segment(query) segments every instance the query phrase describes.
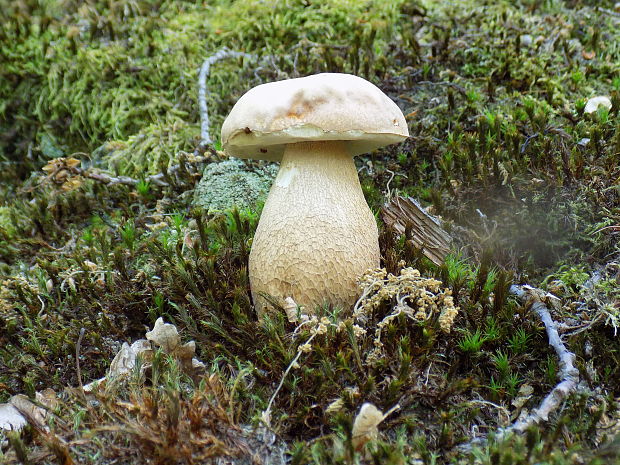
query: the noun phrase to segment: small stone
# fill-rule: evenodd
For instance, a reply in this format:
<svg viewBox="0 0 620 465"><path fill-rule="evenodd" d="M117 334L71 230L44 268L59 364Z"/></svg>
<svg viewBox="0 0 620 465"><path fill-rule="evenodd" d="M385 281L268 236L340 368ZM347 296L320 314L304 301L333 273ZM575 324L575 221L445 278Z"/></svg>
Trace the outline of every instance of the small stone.
<svg viewBox="0 0 620 465"><path fill-rule="evenodd" d="M528 34L525 34L520 36L520 41L521 45L528 47L532 45L533 41L533 37L532 36Z"/></svg>
<svg viewBox="0 0 620 465"><path fill-rule="evenodd" d="M612 103L609 97L605 96L597 96L589 99L586 104L584 109L584 113L589 114L593 113L597 111L599 107L603 106L609 110L612 108Z"/></svg>

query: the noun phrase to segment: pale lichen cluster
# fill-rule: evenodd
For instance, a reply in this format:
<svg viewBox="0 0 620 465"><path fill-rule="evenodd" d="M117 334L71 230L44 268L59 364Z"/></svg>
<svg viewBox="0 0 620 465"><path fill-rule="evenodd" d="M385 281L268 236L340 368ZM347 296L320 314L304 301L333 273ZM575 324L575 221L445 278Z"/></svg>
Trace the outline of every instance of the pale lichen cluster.
<svg viewBox="0 0 620 465"><path fill-rule="evenodd" d="M369 360L381 356L383 347L381 336L383 330L402 316L415 323L422 323L435 317L440 330L449 334L459 310L454 304L451 290L447 288L442 288L442 282L433 278L422 277L419 271L410 267L401 269L399 275L390 274L384 269L370 270L361 277L358 282L362 293L354 308L354 318L358 326L367 327L377 309L386 303L391 306L391 311L376 324L373 343L375 348L369 355Z"/></svg>
<svg viewBox="0 0 620 465"><path fill-rule="evenodd" d="M299 323L291 335L295 338L302 334L303 328L310 334L306 341L299 344L296 355L284 373L280 385L270 400L269 406L262 417L268 424L270 417L270 407L282 384L284 379L291 370L300 367L299 360L302 355L313 351L312 342L318 336L345 333L349 327L358 341L374 330L372 348L364 360L366 364L373 365L382 357L386 355L381 337L382 331L402 315L415 324L419 324L434 318L441 331L449 334L459 310L455 305L450 289L442 287L442 282L433 278L422 277L418 270L409 267L401 269L399 275L394 275L383 269L368 270L358 281L362 293L354 308L352 317L333 322L329 317L305 314L302 307L298 307L292 299L288 298L285 308L289 321ZM376 311L386 303L392 310L376 324Z"/></svg>
<svg viewBox="0 0 620 465"><path fill-rule="evenodd" d="M277 173L277 166L269 165L258 167L249 167L240 160L235 158L218 163L212 163L207 166L200 181L194 189L193 205L202 208L210 213L222 212L236 207L240 209L256 209L258 204L264 201L270 188L271 184Z"/></svg>
<svg viewBox="0 0 620 465"><path fill-rule="evenodd" d="M15 292L25 293L29 293L33 295L39 295L39 286L32 280L21 274L19 274L0 281L0 312L4 314L14 307Z"/></svg>

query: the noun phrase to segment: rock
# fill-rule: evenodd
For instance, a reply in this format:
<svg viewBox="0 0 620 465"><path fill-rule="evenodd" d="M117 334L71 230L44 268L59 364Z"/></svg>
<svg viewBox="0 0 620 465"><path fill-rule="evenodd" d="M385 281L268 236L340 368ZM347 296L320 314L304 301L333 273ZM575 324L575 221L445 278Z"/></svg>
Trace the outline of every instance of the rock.
<svg viewBox="0 0 620 465"><path fill-rule="evenodd" d="M600 106L607 108L609 111L612 107L612 103L609 97L605 96L599 96L588 99L584 109L584 113L589 114L596 112Z"/></svg>
<svg viewBox="0 0 620 465"><path fill-rule="evenodd" d="M255 210L257 203L264 200L278 171L278 165L270 164L260 167L252 168L239 159L232 158L226 161L210 164L205 168L202 178L196 187L194 193L193 205L204 208L209 213L221 212L236 207L240 209L250 209Z"/></svg>
<svg viewBox="0 0 620 465"><path fill-rule="evenodd" d="M520 41L521 45L528 47L532 45L533 41L533 37L532 36L528 34L525 34L520 36Z"/></svg>

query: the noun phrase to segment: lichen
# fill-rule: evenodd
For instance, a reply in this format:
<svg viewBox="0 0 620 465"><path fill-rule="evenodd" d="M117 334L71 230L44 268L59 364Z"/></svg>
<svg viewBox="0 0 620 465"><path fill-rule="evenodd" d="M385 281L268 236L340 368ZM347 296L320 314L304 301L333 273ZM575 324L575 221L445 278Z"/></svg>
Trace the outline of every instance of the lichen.
<svg viewBox="0 0 620 465"><path fill-rule="evenodd" d="M402 268L397 276L382 269L368 271L359 280L359 285L362 291L362 295L355 306L353 314L356 321L363 323L369 320L378 307L386 304L392 307L391 311L380 320L376 325L373 342L374 348L368 355L369 360L377 361L385 355L383 351L382 332L392 323L402 317L414 324L424 322L430 319L434 320L443 333L449 333L459 310L454 304L451 289L441 288L441 281L432 278L422 277L417 269L410 268Z"/></svg>
<svg viewBox="0 0 620 465"><path fill-rule="evenodd" d="M194 193L193 205L200 207L211 213L222 212L236 208L257 211L259 206L265 199L278 170L278 165L270 164L259 167L249 168L242 160L234 159L208 165L205 169L201 180L196 187Z"/></svg>

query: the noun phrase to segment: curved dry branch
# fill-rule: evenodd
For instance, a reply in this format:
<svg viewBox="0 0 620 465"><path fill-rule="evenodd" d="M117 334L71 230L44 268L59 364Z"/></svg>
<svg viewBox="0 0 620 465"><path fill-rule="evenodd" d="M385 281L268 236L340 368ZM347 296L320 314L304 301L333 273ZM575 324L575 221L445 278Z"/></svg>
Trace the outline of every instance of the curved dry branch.
<svg viewBox="0 0 620 465"><path fill-rule="evenodd" d="M548 420L549 415L559 408L560 404L576 389L579 382L579 370L574 366L575 354L568 350L561 339L557 329L557 324L552 318L549 310L541 299L542 291L526 285L522 286L512 285L509 292L524 302L532 302L532 308L537 314L545 326L550 346L555 350L560 362L560 381L543 400L540 405L524 418L520 419L512 425L500 431L499 435L502 437L511 432L523 432L530 426Z"/></svg>
<svg viewBox="0 0 620 465"><path fill-rule="evenodd" d="M242 52L232 51L224 48L207 58L203 63L199 72L198 85L198 99L201 123L201 145L205 146L212 143L209 130L209 119L207 103L207 97L208 93L206 83L206 81L209 75L211 65L220 60L227 58L235 58L239 57L252 58L252 55Z"/></svg>
<svg viewBox="0 0 620 465"><path fill-rule="evenodd" d="M560 382L550 391L537 408L533 409L531 413L523 418L518 419L514 424L500 429L495 433L494 440L501 440L512 433L523 433L531 426L547 421L550 414L559 409L563 401L567 399L569 395L577 390L579 379L579 372L574 363L576 355L568 350L561 338L557 329L557 323L553 320L549 309L543 301L544 297L555 297L540 290L527 285L512 285L509 291L525 304L531 303L531 307L544 324L550 346L555 350L560 362ZM486 436L475 439L460 447L463 451L468 451L474 446L480 446L486 442Z"/></svg>

